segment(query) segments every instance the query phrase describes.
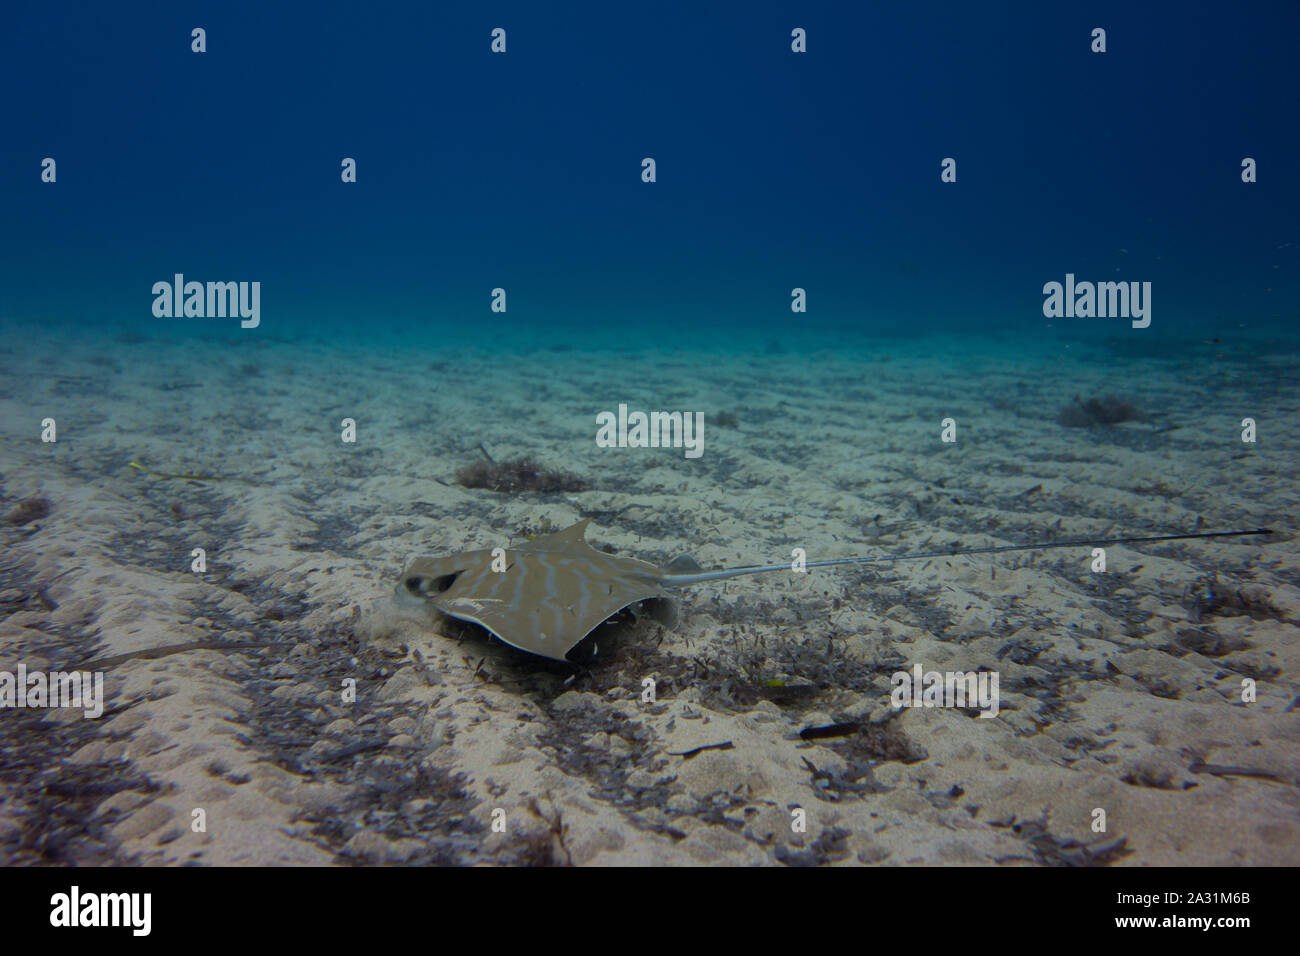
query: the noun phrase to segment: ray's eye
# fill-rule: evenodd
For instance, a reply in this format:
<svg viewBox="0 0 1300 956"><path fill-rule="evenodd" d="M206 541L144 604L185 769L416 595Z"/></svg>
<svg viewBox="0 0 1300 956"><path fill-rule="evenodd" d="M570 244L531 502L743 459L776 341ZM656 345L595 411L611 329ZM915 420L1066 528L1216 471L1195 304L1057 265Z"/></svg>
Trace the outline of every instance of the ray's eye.
<svg viewBox="0 0 1300 956"><path fill-rule="evenodd" d="M443 593L451 588L461 572L457 572L435 578L428 578L416 576L408 577L404 583L408 592L416 596L427 596L434 593Z"/></svg>

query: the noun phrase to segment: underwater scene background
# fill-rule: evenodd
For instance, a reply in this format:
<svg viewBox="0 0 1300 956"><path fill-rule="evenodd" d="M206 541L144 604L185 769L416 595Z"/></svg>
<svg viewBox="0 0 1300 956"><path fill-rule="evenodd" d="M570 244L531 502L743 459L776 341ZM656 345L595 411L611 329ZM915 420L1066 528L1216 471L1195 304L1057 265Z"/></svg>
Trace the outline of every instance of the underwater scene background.
<svg viewBox="0 0 1300 956"><path fill-rule="evenodd" d="M1300 15L1294 4L757 4L390 5L133 4L125 9L54 3L11 10L0 57L5 96L0 172L0 864L207 864L1296 865L1300 561L1293 530L1300 463L1300 141L1293 51ZM1112 546L1066 548L769 573L682 588L675 624L621 611L565 664L536 656L400 593L409 559L532 543L584 519L594 548L661 567L684 552L706 569L1137 536L1266 529L1272 534ZM32 674L100 674L96 706L60 706ZM930 674L996 678L994 702L924 697ZM629 415L658 411L696 427L645 448Z"/></svg>

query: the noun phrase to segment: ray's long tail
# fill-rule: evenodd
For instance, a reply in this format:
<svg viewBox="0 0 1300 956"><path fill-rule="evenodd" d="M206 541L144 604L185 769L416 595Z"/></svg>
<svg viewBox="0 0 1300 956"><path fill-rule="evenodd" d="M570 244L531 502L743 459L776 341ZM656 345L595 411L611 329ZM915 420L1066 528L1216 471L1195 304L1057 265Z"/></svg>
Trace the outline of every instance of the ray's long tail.
<svg viewBox="0 0 1300 956"><path fill-rule="evenodd" d="M805 563L804 567L811 568L883 563L941 557L953 557L1076 547L1096 548L1114 545L1147 543L1180 540L1269 535L1275 533L1270 529L1242 530L1176 534L1139 537L1124 537L1100 540L1080 539L1024 545L1012 545L892 555L864 556ZM661 580L665 587L678 587L760 573L793 570L790 563L775 565L755 566L664 575Z"/></svg>

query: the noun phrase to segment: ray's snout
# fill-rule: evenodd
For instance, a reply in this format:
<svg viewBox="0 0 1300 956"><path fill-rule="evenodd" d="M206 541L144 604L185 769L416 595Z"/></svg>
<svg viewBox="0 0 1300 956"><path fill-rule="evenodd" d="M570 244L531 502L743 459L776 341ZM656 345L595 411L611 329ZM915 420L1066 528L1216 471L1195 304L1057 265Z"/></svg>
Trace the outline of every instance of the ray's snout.
<svg viewBox="0 0 1300 956"><path fill-rule="evenodd" d="M421 600L434 597L447 591L453 586L465 569L445 559L423 558L416 558L409 563L402 573L395 589L396 596L400 598Z"/></svg>
<svg viewBox="0 0 1300 956"><path fill-rule="evenodd" d="M459 576L460 571L434 577L417 574L405 574L399 583L397 589L415 597L430 597L445 592L451 588Z"/></svg>
<svg viewBox="0 0 1300 956"><path fill-rule="evenodd" d="M426 608L424 585L424 578L403 572L393 592L393 598L397 605L414 609L422 609Z"/></svg>
<svg viewBox="0 0 1300 956"><path fill-rule="evenodd" d="M424 607L427 599L436 595L450 586L459 572L448 574L446 568L438 566L442 562L428 558L416 558L410 561L399 577L393 594L399 603L412 607Z"/></svg>
<svg viewBox="0 0 1300 956"><path fill-rule="evenodd" d="M396 589L398 594L405 594L410 596L419 597L427 596L429 589L429 583L428 579L418 575L404 575Z"/></svg>

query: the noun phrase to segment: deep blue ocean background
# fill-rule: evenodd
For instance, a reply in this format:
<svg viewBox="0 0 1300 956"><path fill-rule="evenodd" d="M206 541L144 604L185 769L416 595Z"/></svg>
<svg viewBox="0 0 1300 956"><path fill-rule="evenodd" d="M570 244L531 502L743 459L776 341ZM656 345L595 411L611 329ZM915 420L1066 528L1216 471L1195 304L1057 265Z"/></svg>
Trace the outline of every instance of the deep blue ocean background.
<svg viewBox="0 0 1300 956"><path fill-rule="evenodd" d="M1065 278L1153 282L1153 335L1206 335L1206 328L1294 327L1300 300L1300 86L1294 65L1300 10L1296 3L658 3L647 5L497 3L305 4L153 2L120 5L49 3L9 7L0 48L4 135L0 139L0 316L9 333L56 321L177 336L242 332L234 320L154 319L150 286L181 271L191 280L260 280L263 335L366 336L433 343L450 331L507 346L513 330L574 345L593 335L639 347L714 326L761 335L820 327L884 334L979 329L1043 330L1042 283ZM1088 337L1128 332L1125 320L1077 319L1071 331ZM808 290L809 314L791 316L791 288ZM358 183L339 182L342 157L358 160ZM491 289L509 293L507 316L489 312ZM958 183L940 183L940 160L957 158ZM1258 160L1259 183L1240 182L1243 156ZM508 30L508 53L490 53L490 30ZM44 156L58 160L58 184L39 181ZM1090 53L1090 30L1107 29L1108 53ZM807 29L808 53L790 52L791 28ZM208 53L190 52L192 27L206 28ZM642 183L640 161L655 157L659 182Z"/></svg>

